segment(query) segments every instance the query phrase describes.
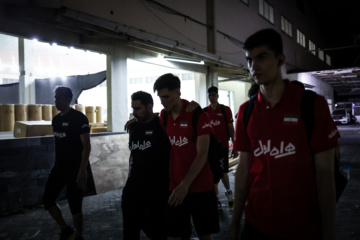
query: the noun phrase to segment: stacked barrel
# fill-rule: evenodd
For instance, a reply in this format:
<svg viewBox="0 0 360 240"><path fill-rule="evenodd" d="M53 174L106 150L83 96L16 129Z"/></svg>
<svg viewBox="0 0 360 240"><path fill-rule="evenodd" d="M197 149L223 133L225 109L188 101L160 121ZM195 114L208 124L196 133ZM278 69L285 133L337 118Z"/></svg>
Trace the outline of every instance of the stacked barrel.
<svg viewBox="0 0 360 240"><path fill-rule="evenodd" d="M91 131L92 133L99 132L107 132L107 127L103 120L103 116L102 107L100 106L86 106L85 109L85 114L88 119L91 126Z"/></svg>
<svg viewBox="0 0 360 240"><path fill-rule="evenodd" d="M54 105L46 104L0 104L0 132L13 131L14 129L15 122L20 121L40 121L42 120L47 121L51 121L54 116L59 113L59 112ZM100 106L88 106L84 107L78 104L71 107L75 109L82 112L86 115L88 119L90 124L96 125L96 127L101 126L102 128L107 125L103 124L102 107Z"/></svg>
<svg viewBox="0 0 360 240"><path fill-rule="evenodd" d="M4 105L0 105L0 131L12 131L14 126L15 120L15 108L14 104L2 104Z"/></svg>

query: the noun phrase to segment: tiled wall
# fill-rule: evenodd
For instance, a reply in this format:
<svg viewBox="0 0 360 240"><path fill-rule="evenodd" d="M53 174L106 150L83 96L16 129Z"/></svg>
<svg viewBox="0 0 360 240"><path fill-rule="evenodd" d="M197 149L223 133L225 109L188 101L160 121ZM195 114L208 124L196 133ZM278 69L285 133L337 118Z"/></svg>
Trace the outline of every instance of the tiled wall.
<svg viewBox="0 0 360 240"><path fill-rule="evenodd" d="M48 174L52 166L54 157L54 141L53 137L41 137L37 138L27 138L0 140L0 212L6 212L15 210L24 206L37 205L35 204L41 203L42 194Z"/></svg>
<svg viewBox="0 0 360 240"><path fill-rule="evenodd" d="M0 213L7 213L25 207L41 204L42 196L47 178L53 164L54 154L54 137L32 137L34 138L0 139ZM129 154L127 146L128 134L103 134L91 134L92 151L90 157L90 163L88 171L88 185L84 194L87 195L97 194L115 189L123 186L127 178ZM63 191L61 198L65 196Z"/></svg>

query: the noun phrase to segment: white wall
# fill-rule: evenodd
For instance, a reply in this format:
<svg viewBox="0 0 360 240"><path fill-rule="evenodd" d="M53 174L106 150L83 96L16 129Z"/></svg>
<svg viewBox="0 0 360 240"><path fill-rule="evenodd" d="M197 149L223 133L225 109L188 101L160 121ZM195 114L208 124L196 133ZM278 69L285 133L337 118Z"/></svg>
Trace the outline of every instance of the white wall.
<svg viewBox="0 0 360 240"><path fill-rule="evenodd" d="M229 91L233 91L234 93L234 104L233 115L235 116L236 112L237 113L240 106L242 104L248 100L249 100L248 96L247 95L249 89L251 85L248 83L240 81L229 81L227 82L219 82L219 89Z"/></svg>
<svg viewBox="0 0 360 240"><path fill-rule="evenodd" d="M297 80L303 83L304 83L315 86L313 87L315 88L309 89L325 97L328 101L330 110L334 109L334 91L332 87L326 82L313 76L309 73L297 73L295 74L290 74L286 76L285 77L291 80Z"/></svg>

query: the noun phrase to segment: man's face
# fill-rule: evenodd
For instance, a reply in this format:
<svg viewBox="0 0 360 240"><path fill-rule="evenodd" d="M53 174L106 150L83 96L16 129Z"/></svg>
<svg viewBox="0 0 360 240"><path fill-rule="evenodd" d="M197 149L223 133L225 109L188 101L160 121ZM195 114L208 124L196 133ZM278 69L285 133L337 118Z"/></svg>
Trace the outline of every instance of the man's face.
<svg viewBox="0 0 360 240"><path fill-rule="evenodd" d="M211 104L215 104L218 103L218 99L219 95L215 92L210 92L208 95L209 100Z"/></svg>
<svg viewBox="0 0 360 240"><path fill-rule="evenodd" d="M55 93L55 105L57 109L57 110L62 111L66 109L70 106L71 98L67 98L64 96L60 95L57 93Z"/></svg>
<svg viewBox="0 0 360 240"><path fill-rule="evenodd" d="M173 90L171 91L166 88L163 89L159 90L158 91L158 95L160 99L161 103L166 111L171 111L178 102L180 99L180 94L181 96L180 90Z"/></svg>
<svg viewBox="0 0 360 240"><path fill-rule="evenodd" d="M276 57L273 51L272 51L266 46L262 46L246 51L245 51L248 67L252 76L254 77L255 81L258 85L266 85L274 82L278 74L279 69L282 59L283 55Z"/></svg>
<svg viewBox="0 0 360 240"><path fill-rule="evenodd" d="M150 118L152 105L150 104L149 104L145 107L146 106L141 103L141 100L136 100L131 102L131 106L133 110L133 114L137 121L140 122L148 122L146 121Z"/></svg>

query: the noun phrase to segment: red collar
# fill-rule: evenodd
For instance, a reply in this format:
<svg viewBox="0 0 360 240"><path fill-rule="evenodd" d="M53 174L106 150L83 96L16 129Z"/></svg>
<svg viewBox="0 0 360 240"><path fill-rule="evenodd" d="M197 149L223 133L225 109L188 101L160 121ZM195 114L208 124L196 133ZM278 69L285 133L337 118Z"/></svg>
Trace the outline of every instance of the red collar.
<svg viewBox="0 0 360 240"><path fill-rule="evenodd" d="M294 94L294 90L296 92L298 88L296 88L296 86L292 84L289 83L291 82L287 79L282 80L285 82L285 88L283 93L279 101L276 105L281 105L288 104L294 101L294 100L298 94ZM261 104L267 104L267 102L262 95L260 90L260 88L258 92L257 101Z"/></svg>

